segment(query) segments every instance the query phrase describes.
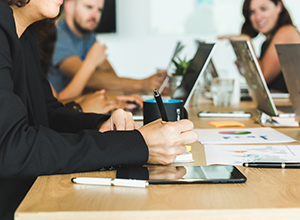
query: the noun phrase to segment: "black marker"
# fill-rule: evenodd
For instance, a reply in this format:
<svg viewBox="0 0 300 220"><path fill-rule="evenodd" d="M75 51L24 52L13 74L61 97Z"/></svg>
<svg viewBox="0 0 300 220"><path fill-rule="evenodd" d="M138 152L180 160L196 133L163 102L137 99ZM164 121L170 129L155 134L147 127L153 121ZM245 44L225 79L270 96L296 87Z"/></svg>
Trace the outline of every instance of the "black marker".
<svg viewBox="0 0 300 220"><path fill-rule="evenodd" d="M243 164L244 167L261 168L283 168L281 169L288 168L300 168L300 163L292 163L276 162L248 162L244 163Z"/></svg>
<svg viewBox="0 0 300 220"><path fill-rule="evenodd" d="M164 105L162 101L161 97L157 89L154 89L154 97L156 101L158 108L160 114L163 121L168 122L168 118L165 110Z"/></svg>

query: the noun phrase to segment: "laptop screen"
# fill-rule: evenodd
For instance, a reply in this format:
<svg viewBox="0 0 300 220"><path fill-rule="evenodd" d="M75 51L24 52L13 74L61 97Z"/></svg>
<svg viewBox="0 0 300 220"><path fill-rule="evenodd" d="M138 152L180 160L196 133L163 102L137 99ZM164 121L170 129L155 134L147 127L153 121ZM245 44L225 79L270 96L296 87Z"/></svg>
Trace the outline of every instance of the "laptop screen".
<svg viewBox="0 0 300 220"><path fill-rule="evenodd" d="M215 44L212 44L200 43L198 47L197 51L194 57L191 61L183 78L181 84L177 87L172 96L172 98L184 100L184 106L187 107L188 105L189 100L190 100L197 85L199 83L200 77L204 72L211 58L213 51L215 47Z"/></svg>
<svg viewBox="0 0 300 220"><path fill-rule="evenodd" d="M245 78L253 99L256 103L258 110L270 116L277 116L278 113L272 98L259 65L255 54L250 42L246 41L230 41L233 48L237 58L236 64L239 71Z"/></svg>
<svg viewBox="0 0 300 220"><path fill-rule="evenodd" d="M178 42L177 43L175 49L170 61L169 62L168 66L167 67L167 73L169 74L171 72L170 69L172 65L173 61L173 60L180 52L184 47L181 43L180 41ZM166 76L159 89L158 88L159 93L162 93L164 89L169 82L169 76Z"/></svg>
<svg viewBox="0 0 300 220"><path fill-rule="evenodd" d="M280 64L282 70L289 94L290 94L290 98L293 108L297 118L297 121L300 122L300 76L299 72L300 66L300 44L283 44L279 45L275 45L277 52Z"/></svg>

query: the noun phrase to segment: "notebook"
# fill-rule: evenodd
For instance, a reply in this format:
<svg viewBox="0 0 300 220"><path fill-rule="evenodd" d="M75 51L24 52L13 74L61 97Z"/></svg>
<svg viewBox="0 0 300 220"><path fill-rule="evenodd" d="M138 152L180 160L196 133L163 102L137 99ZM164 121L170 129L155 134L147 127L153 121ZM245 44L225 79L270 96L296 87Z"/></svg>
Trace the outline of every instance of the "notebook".
<svg viewBox="0 0 300 220"><path fill-rule="evenodd" d="M294 111L296 115L297 121L300 122L300 76L299 72L300 68L300 44L281 44L279 45L275 45L278 56L283 74L287 87L288 91L290 95L290 99L293 106Z"/></svg>
<svg viewBox="0 0 300 220"><path fill-rule="evenodd" d="M264 113L270 116L279 116L285 114L289 115L294 112L292 106L284 106L281 110L279 106L275 106L269 90L260 67L253 49L249 41L230 41L236 55L237 59L236 63L240 73L244 76L247 83L249 89L250 89L253 101L255 102L259 111ZM278 111L278 110L280 110L280 115Z"/></svg>

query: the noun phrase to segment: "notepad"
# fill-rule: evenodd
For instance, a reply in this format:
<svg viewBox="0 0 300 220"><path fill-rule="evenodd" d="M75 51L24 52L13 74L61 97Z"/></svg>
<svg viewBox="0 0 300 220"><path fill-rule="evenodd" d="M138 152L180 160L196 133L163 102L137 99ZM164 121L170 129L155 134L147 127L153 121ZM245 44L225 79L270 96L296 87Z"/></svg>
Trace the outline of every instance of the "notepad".
<svg viewBox="0 0 300 220"><path fill-rule="evenodd" d="M182 154L177 156L174 162L175 163L183 163L194 162L192 153L188 151L188 148L185 153Z"/></svg>

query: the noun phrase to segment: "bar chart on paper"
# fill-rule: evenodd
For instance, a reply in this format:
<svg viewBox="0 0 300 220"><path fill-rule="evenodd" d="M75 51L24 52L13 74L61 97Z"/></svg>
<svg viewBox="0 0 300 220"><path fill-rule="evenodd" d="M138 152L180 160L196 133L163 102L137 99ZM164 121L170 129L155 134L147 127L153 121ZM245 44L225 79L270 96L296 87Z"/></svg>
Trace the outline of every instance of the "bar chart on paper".
<svg viewBox="0 0 300 220"><path fill-rule="evenodd" d="M204 145L205 149L205 153L207 165L219 164L228 165L241 165L245 162L300 162L300 145Z"/></svg>
<svg viewBox="0 0 300 220"><path fill-rule="evenodd" d="M203 144L258 144L285 143L296 142L296 140L289 137L271 128L232 128L230 129L195 129L199 136L199 141Z"/></svg>

